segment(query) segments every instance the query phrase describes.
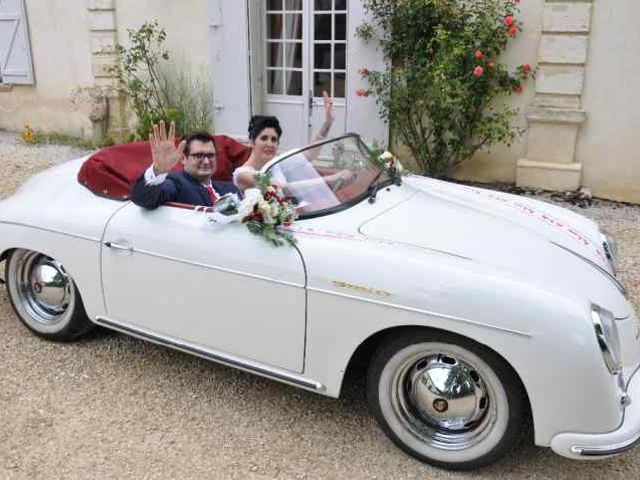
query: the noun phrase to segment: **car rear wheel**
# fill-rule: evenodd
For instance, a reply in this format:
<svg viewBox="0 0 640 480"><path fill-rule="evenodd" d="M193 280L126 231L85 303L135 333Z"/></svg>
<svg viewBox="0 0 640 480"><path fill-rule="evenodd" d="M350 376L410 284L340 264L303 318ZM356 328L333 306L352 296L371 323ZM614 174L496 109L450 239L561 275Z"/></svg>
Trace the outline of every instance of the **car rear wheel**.
<svg viewBox="0 0 640 480"><path fill-rule="evenodd" d="M5 278L8 295L14 310L23 324L38 336L55 341L70 341L89 331L93 325L87 317L79 294L73 280L60 263L52 258L37 252L21 249L17 249L11 252L5 263Z"/></svg>
<svg viewBox="0 0 640 480"><path fill-rule="evenodd" d="M474 469L491 463L499 458L515 443L521 432L525 415L525 397L519 380L504 360L487 348L463 337L442 332L413 331L399 335L382 344L376 353L369 368L367 386L369 402L381 427L394 443L411 455L423 461L440 467L459 470Z"/></svg>

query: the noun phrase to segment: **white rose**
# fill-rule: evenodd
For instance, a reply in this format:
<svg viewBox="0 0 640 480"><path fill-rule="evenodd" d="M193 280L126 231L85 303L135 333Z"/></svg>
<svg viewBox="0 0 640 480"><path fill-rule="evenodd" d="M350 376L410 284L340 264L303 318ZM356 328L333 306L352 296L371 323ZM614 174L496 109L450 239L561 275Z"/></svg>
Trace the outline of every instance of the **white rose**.
<svg viewBox="0 0 640 480"><path fill-rule="evenodd" d="M393 154L392 153L388 151L384 151L379 157L379 159L385 161L392 160L395 158Z"/></svg>
<svg viewBox="0 0 640 480"><path fill-rule="evenodd" d="M271 215L271 206L267 201L261 200L258 204L258 209L260 213L262 213L263 216L267 216Z"/></svg>
<svg viewBox="0 0 640 480"><path fill-rule="evenodd" d="M259 212L263 215L264 221L264 223L269 224L275 223L274 222L274 220L272 216L272 211L271 204L265 201L261 201L263 202L260 202L258 208Z"/></svg>
<svg viewBox="0 0 640 480"><path fill-rule="evenodd" d="M255 205L262 199L262 195L259 189L255 188L247 189L244 194L245 195L240 205L239 209L239 217L243 218L252 213Z"/></svg>

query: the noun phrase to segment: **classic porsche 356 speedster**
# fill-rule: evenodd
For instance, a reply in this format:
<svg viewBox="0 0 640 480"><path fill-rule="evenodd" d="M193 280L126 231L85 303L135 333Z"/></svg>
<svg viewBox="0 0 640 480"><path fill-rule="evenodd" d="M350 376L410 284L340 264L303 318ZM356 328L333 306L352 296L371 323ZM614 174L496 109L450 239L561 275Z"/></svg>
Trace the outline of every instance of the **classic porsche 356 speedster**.
<svg viewBox="0 0 640 480"><path fill-rule="evenodd" d="M316 186L295 191L301 217L288 228L296 240L295 246L274 246L239 223L223 224L209 221L214 212L172 204L148 212L132 203L96 195L75 180L84 159L67 162L34 176L14 195L0 203L0 251L8 295L19 319L37 336L66 342L99 325L324 395L338 398L347 369L356 363L367 366L367 395L374 415L389 438L410 455L444 468L471 469L498 459L516 440L530 420L536 444L573 459L606 457L629 449L640 437L640 333L638 320L624 288L616 278L616 243L593 222L564 209L527 198L410 175L401 176L380 164L357 135L351 134L279 155L263 168L289 171L288 181ZM349 182L333 182L317 188L329 171L350 170Z"/></svg>

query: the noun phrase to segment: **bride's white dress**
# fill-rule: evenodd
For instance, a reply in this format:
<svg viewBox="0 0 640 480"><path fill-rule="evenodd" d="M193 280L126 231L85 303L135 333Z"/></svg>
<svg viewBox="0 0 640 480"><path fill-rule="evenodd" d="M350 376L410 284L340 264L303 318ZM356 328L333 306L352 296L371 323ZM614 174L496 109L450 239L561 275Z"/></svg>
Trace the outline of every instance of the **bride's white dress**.
<svg viewBox="0 0 640 480"><path fill-rule="evenodd" d="M304 211L315 211L338 206L340 202L326 182L304 155L299 153L278 163L270 170L272 182L276 183L284 187L286 195L296 198L299 203L304 206ZM238 176L243 173L258 173L253 167L244 165L237 168L233 173L233 182L238 187Z"/></svg>

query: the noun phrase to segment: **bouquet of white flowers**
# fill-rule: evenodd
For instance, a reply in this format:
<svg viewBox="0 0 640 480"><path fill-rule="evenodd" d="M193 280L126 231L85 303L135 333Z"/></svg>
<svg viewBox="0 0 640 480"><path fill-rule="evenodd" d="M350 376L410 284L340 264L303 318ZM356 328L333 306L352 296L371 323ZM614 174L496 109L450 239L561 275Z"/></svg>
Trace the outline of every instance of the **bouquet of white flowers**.
<svg viewBox="0 0 640 480"><path fill-rule="evenodd" d="M284 196L281 188L271 183L269 174L258 173L254 176L257 184L257 188L247 189L244 193L244 197L240 202L235 196L235 201L230 201L220 209L217 202L215 208L216 212L210 217L210 221L217 223L229 223L235 221L243 222L250 232L264 236L267 240L278 246L282 245L286 242L291 245L295 244L296 240L292 234L282 229L282 227L290 226L297 217L296 208L292 201Z"/></svg>

